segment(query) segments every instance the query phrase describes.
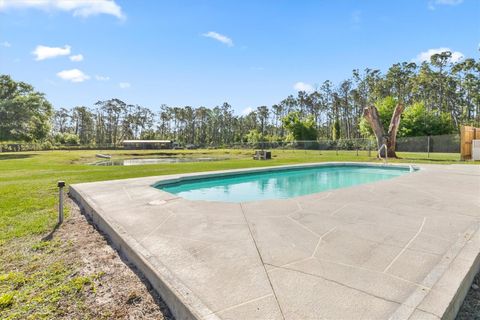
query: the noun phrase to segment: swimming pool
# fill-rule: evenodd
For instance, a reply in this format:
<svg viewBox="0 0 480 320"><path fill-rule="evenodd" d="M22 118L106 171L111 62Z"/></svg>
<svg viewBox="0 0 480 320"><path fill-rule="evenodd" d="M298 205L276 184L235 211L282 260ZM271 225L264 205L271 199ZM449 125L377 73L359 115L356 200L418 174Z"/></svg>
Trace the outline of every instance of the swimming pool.
<svg viewBox="0 0 480 320"><path fill-rule="evenodd" d="M361 165L347 164L330 164L306 167L274 169L258 172L233 173L207 177L188 177L183 180L166 182L155 185L155 187L162 190L190 200L200 200L230 202L240 202L273 199L282 199L305 195L335 189L348 187L393 178L411 172L409 167Z"/></svg>

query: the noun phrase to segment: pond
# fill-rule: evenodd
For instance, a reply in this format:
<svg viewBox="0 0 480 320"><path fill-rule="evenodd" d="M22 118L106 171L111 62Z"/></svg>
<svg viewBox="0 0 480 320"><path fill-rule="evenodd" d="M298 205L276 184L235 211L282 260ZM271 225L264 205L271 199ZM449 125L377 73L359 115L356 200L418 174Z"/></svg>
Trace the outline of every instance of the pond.
<svg viewBox="0 0 480 320"><path fill-rule="evenodd" d="M127 159L109 160L105 160L93 163L92 165L101 166L132 166L139 165L162 164L180 163L191 162L204 162L215 161L228 160L228 158L214 157L165 157L161 158L133 158Z"/></svg>

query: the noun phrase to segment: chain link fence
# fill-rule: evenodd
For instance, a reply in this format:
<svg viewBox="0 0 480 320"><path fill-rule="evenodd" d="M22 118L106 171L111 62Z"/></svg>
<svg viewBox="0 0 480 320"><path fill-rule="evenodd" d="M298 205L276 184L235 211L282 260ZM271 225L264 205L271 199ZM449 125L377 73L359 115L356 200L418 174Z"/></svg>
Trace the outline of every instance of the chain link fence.
<svg viewBox="0 0 480 320"><path fill-rule="evenodd" d="M336 140L320 139L312 141L272 141L244 142L216 145L174 144L176 149L243 149L290 150L309 150L326 151L338 153L352 153L376 157L377 153L377 147L375 139L363 138L358 139L340 139ZM449 158L456 159L456 154L460 160L460 134L451 134L449 135L411 137L403 137L397 138L396 149L398 153L409 153L420 154L422 157L431 158L438 154L449 154ZM99 145L67 146L69 145L54 146L42 144L26 143L0 143L0 152L36 151L53 149L60 150L111 150L124 149L122 144L115 145L111 144Z"/></svg>
<svg viewBox="0 0 480 320"><path fill-rule="evenodd" d="M313 141L293 141L289 142L281 141L267 141L251 143L246 142L222 145L217 147L225 148L248 149L274 149L297 150L327 150L350 151L364 151L377 152L376 139L360 139L343 139L333 140L321 139ZM399 152L426 153L460 153L460 134L451 134L449 135L411 137L403 137L397 138L396 149Z"/></svg>
<svg viewBox="0 0 480 320"><path fill-rule="evenodd" d="M274 141L246 142L222 145L221 148L246 149L259 149L302 150L375 150L375 140L369 139L344 139L334 140L320 139L318 140L308 140L286 141Z"/></svg>
<svg viewBox="0 0 480 320"><path fill-rule="evenodd" d="M428 136L418 137L409 137L397 138L397 142L396 147L397 151L402 152L420 152L433 153L437 152L442 153L460 153L460 134L451 134L449 135Z"/></svg>

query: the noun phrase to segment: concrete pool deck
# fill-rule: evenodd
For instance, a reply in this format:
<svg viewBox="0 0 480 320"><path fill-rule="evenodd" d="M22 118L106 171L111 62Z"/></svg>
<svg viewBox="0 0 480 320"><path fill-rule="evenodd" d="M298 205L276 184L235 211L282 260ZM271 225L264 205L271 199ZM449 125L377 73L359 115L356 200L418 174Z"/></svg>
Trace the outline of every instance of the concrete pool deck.
<svg viewBox="0 0 480 320"><path fill-rule="evenodd" d="M177 319L453 319L474 276L480 267L480 165L416 165L422 170L387 180L288 199L240 203L190 201L151 187L158 181L198 175L202 173L150 177L70 185L70 194L92 219L94 224L110 238L113 245L144 274L165 301ZM234 171L255 171L263 169L243 169Z"/></svg>

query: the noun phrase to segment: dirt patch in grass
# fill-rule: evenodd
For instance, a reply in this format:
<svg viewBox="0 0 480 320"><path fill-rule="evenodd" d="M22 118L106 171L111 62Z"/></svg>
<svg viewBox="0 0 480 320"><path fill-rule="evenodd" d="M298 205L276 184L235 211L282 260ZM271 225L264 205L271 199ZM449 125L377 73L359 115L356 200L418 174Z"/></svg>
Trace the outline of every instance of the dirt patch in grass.
<svg viewBox="0 0 480 320"><path fill-rule="evenodd" d="M73 201L69 200L70 210L70 217L58 231L58 237L64 241L72 241L74 245L73 253L82 263L81 274L98 274L94 281L96 290L87 294L86 299L87 304L100 311L98 315L108 315L117 319L174 319L165 304L143 277L136 272L135 268L122 259L116 251L109 245L105 239L87 220L85 216L81 214L79 208Z"/></svg>
<svg viewBox="0 0 480 320"><path fill-rule="evenodd" d="M37 237L27 237L8 242L0 247L0 254L5 260L0 265L0 319L132 319L173 319L172 315L160 297L154 292L149 284L128 263L123 261L116 251L109 245L105 239L87 220L73 201L68 200L70 214L63 224L41 240Z"/></svg>

